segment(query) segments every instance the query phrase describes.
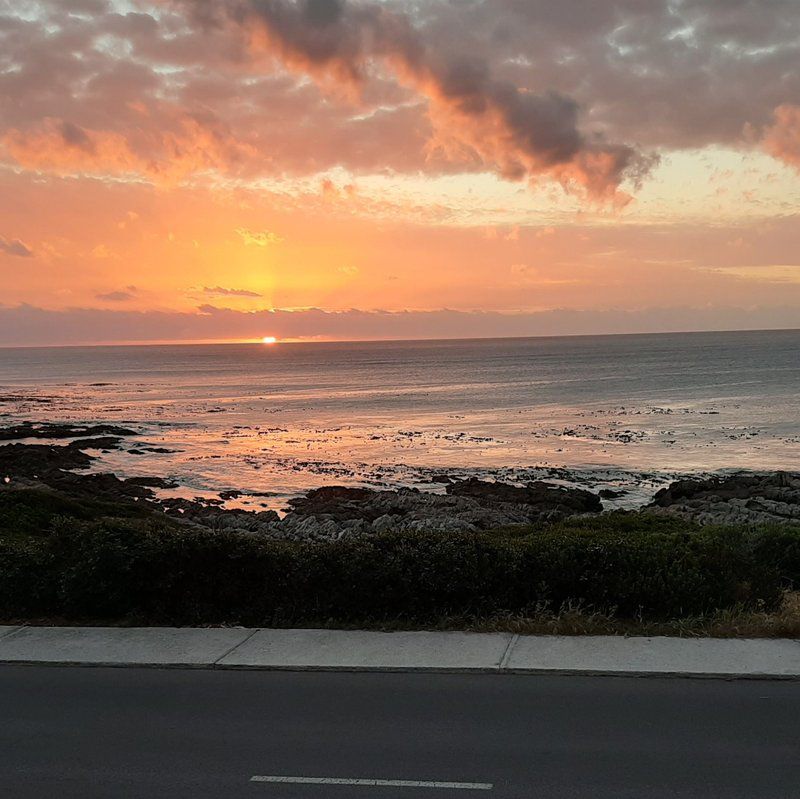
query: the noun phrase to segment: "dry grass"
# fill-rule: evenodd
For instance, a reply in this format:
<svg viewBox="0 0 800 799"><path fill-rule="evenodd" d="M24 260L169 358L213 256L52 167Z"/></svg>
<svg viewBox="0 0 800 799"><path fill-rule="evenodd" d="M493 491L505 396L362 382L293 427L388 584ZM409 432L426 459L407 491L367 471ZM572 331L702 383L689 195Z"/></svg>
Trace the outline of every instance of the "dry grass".
<svg viewBox="0 0 800 799"><path fill-rule="evenodd" d="M610 614L593 611L579 605L563 608L557 613L547 610L524 616L510 614L488 618L451 617L442 619L439 624L421 626L402 620L379 624L343 624L334 620L322 621L312 626L319 628L349 630L403 631L424 629L430 631L507 632L523 635L574 635L655 636L731 638L789 638L800 639L800 591L785 591L781 607L771 613L744 608L723 610L705 616L691 617L660 622L650 622L639 619L623 619Z"/></svg>
<svg viewBox="0 0 800 799"><path fill-rule="evenodd" d="M447 624L442 628L463 629L480 632L507 632L530 635L606 635L738 638L800 638L800 591L787 591L780 608L773 612L761 612L748 609L733 609L718 611L710 615L659 622L649 622L638 619L621 619L609 614L594 612L578 606L564 608L557 613L545 611L526 617L510 616L472 622L471 624Z"/></svg>
<svg viewBox="0 0 800 799"><path fill-rule="evenodd" d="M523 635L583 635L707 637L718 638L787 638L800 639L800 591L786 591L780 608L773 612L762 612L745 609L722 610L706 616L692 617L661 622L649 622L638 619L620 619L611 614L595 612L577 605L561 609L557 614L546 610L526 616L507 615L484 619L454 617L443 619L438 625L427 625L422 629L439 631L506 632ZM315 624L306 626L326 629L387 631L418 630L422 627L401 620L382 624L344 624L331 620L321 620ZM56 617L42 617L31 619L0 619L1 624L36 626L70 626L75 624L73 619ZM82 626L153 626L145 621L97 619L82 622ZM211 628L230 625L198 625Z"/></svg>
<svg viewBox="0 0 800 799"><path fill-rule="evenodd" d="M786 591L780 608L772 612L762 612L745 609L722 610L706 616L692 617L662 622L649 622L638 619L620 619L611 614L595 612L577 605L561 609L557 614L546 610L527 616L508 615L484 619L451 617L423 629L440 631L507 632L524 635L591 635L658 636L731 638L800 638L800 591ZM401 621L381 624L346 624L321 620L312 626L317 628L375 630L383 631L418 630L420 626ZM74 620L54 617L31 619L3 619L0 623L36 626L60 626L74 624ZM99 619L95 621L83 622L84 626L138 626L135 618L124 621ZM229 625L201 625L211 627Z"/></svg>

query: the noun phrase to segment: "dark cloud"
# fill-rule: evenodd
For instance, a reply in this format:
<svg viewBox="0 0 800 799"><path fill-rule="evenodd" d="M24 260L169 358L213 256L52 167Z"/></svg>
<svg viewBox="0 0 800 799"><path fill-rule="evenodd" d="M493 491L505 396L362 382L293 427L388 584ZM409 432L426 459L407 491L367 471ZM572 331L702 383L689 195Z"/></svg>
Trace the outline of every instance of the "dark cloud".
<svg viewBox="0 0 800 799"><path fill-rule="evenodd" d="M7 239L0 236L0 254L3 254L20 257L33 257L34 253L28 246L18 239Z"/></svg>
<svg viewBox="0 0 800 799"><path fill-rule="evenodd" d="M443 48L459 45L478 49L503 64L504 76L537 92L548 87L569 94L588 110L592 120L611 137L624 136L649 148L700 147L710 144L741 144L746 123L760 128L769 122L777 105L800 102L800 5L794 0L613 0L588 4L581 0L484 0L455 7L435 2L427 27Z"/></svg>
<svg viewBox="0 0 800 799"><path fill-rule="evenodd" d="M95 147L93 142L85 130L74 124L66 121L63 121L58 124L58 130L64 142L67 146L75 147L90 153L95 153Z"/></svg>
<svg viewBox="0 0 800 799"><path fill-rule="evenodd" d="M344 9L344 5L342 0L305 0L305 14L310 25L320 27L337 23L342 17Z"/></svg>
<svg viewBox="0 0 800 799"><path fill-rule="evenodd" d="M112 302L126 302L136 298L135 287L131 286L124 290L118 290L105 293L99 293L95 295L97 300Z"/></svg>

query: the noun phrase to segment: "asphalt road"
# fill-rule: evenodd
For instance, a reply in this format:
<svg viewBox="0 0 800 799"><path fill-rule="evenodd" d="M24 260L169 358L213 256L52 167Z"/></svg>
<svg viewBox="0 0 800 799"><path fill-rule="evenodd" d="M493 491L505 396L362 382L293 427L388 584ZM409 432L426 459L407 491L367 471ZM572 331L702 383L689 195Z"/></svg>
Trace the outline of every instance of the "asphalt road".
<svg viewBox="0 0 800 799"><path fill-rule="evenodd" d="M174 799L337 799L347 797L370 799L478 799L700 797L723 798L800 797L800 683L785 682L492 675L302 673L0 666L0 796L4 799L115 799L167 797ZM356 780L464 783L449 787L363 785ZM282 777L352 779L352 784L276 782Z"/></svg>

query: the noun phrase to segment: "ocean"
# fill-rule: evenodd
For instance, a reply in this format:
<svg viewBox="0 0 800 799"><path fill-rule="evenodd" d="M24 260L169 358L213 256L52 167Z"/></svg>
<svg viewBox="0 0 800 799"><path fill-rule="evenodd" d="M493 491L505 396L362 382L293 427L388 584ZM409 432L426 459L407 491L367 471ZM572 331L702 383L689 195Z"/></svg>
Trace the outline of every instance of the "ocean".
<svg viewBox="0 0 800 799"><path fill-rule="evenodd" d="M22 421L112 422L132 426L142 433L118 451L97 454L96 471L172 477L181 486L172 493L215 498L222 490L243 492L227 504L282 509L287 498L321 485L335 484L443 490L435 478L442 474L522 481L538 478L627 492L616 503L628 507L647 500L656 488L682 475L737 469L797 469L800 453L800 331L738 332L446 341L125 346L0 349L0 418L5 425Z"/></svg>

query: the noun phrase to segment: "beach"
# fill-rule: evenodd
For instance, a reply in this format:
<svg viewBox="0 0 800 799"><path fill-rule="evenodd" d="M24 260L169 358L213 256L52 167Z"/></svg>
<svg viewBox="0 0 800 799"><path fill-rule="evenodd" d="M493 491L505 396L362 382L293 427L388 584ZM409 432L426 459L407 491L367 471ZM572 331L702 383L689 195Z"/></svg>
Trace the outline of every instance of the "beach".
<svg viewBox="0 0 800 799"><path fill-rule="evenodd" d="M618 495L604 500L606 507L638 507L675 479L740 469L759 470L793 469L800 454L800 422L795 409L800 390L800 331L754 332L416 342L308 343L0 349L0 420L5 425L46 422L123 425L138 432L117 449L95 450L91 470L131 477L158 474L176 484L164 496L217 498L223 493L226 506L283 511L288 500L325 485L389 489L413 487L442 494L447 479L481 478L519 484L542 479Z"/></svg>

